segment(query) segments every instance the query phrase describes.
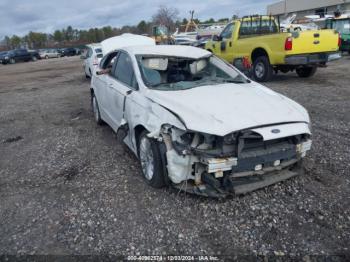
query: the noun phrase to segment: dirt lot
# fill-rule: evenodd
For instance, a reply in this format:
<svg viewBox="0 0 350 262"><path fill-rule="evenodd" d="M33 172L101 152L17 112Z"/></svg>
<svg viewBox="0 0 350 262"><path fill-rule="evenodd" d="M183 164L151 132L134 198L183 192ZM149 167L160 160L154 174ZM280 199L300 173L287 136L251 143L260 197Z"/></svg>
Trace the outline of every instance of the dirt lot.
<svg viewBox="0 0 350 262"><path fill-rule="evenodd" d="M90 111L89 92L89 81L85 79L79 57L48 60L4 66L0 66L0 254L196 254L227 255L238 254L317 255L349 255L350 229L350 82L350 58L346 57L319 71L313 79L299 79L293 74L279 75L267 86L286 95L302 104L309 110L313 123L314 142L312 151L305 161L306 171L305 175L242 197L224 200L215 200L180 194L174 189L155 190L144 183L137 160L127 148L116 141L116 136L108 126L97 126Z"/></svg>

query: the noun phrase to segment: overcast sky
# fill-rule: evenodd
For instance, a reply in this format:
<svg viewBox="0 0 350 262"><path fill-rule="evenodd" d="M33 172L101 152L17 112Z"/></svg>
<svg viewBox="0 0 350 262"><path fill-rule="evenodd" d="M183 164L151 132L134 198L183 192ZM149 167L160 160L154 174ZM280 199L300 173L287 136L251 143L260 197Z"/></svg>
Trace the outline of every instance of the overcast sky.
<svg viewBox="0 0 350 262"><path fill-rule="evenodd" d="M150 20L152 16L160 5L165 5L169 7L174 7L179 10L181 18L189 16L188 11L195 10L195 18L201 19L230 17L234 14L242 15L251 14L266 14L266 5L272 2L276 2L276 0L262 0L258 1L250 0L177 0L170 1L160 0L135 0L131 1L109 0L85 0L83 1L72 0L0 0L0 40L6 35L16 34L22 36L30 31L34 31L51 33L56 29L66 28L70 24L73 28L84 29L92 27L101 27L107 25L114 27L120 27L124 25L135 25L141 20Z"/></svg>

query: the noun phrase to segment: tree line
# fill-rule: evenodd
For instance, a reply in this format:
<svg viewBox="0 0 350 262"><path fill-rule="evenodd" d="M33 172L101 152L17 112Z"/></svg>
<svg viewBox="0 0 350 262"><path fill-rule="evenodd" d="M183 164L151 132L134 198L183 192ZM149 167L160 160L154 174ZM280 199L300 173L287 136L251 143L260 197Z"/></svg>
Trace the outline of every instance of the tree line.
<svg viewBox="0 0 350 262"><path fill-rule="evenodd" d="M154 25L161 25L166 26L171 33L178 27L187 23L189 21L185 18L181 20L178 19L178 10L175 8L169 8L164 6L160 6L157 12L152 17L151 21L142 20L137 25L131 26L124 26L120 28L108 26L105 26L101 28L91 28L87 30L82 30L74 28L71 26L60 30L56 30L52 33L30 32L26 35L22 37L17 35L9 36L5 36L2 42L3 49L7 49L8 50L23 47L30 49L34 49L58 47L81 46L90 43L95 43L100 42L107 38L125 33L132 33L137 34L152 35L152 29ZM203 21L196 19L193 20L198 24L203 23L208 24L227 21L230 19L226 18L216 20L210 17L210 19Z"/></svg>

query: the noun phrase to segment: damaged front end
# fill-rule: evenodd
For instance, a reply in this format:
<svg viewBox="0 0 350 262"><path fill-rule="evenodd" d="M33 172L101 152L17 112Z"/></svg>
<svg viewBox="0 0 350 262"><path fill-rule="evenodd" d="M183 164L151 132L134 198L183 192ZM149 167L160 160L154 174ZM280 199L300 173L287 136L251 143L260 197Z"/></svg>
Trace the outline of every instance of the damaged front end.
<svg viewBox="0 0 350 262"><path fill-rule="evenodd" d="M249 129L232 133L223 137L195 132L188 132L169 125L164 125L160 133L165 146L166 170L169 178L175 187L187 192L212 197L225 197L229 195L235 195L244 194L290 178L299 174L301 170L301 161L311 147L310 134L306 133L273 139L265 140L263 136L257 132Z"/></svg>

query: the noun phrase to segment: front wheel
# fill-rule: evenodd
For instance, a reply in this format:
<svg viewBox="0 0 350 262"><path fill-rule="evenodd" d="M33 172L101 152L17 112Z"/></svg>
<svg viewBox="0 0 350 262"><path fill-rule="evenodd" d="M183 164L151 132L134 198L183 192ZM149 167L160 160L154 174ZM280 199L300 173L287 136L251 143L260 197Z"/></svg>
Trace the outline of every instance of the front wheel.
<svg viewBox="0 0 350 262"><path fill-rule="evenodd" d="M301 67L296 69L296 72L299 77L303 78L307 78L312 76L316 73L317 69L317 67L315 66L304 66L306 67Z"/></svg>
<svg viewBox="0 0 350 262"><path fill-rule="evenodd" d="M139 153L139 157L143 176L148 184L155 188L161 188L165 186L164 172L158 142L153 139L149 138L146 131L141 133L139 139L139 143L138 147Z"/></svg>
<svg viewBox="0 0 350 262"><path fill-rule="evenodd" d="M255 80L259 82L265 82L269 81L272 77L273 73L273 69L271 65L270 64L268 57L264 56L260 56L254 61L253 66L253 75Z"/></svg>
<svg viewBox="0 0 350 262"><path fill-rule="evenodd" d="M93 94L92 99L92 112L93 110L95 120L98 125L102 125L103 123L103 121L100 114L99 107L95 94L94 96Z"/></svg>

